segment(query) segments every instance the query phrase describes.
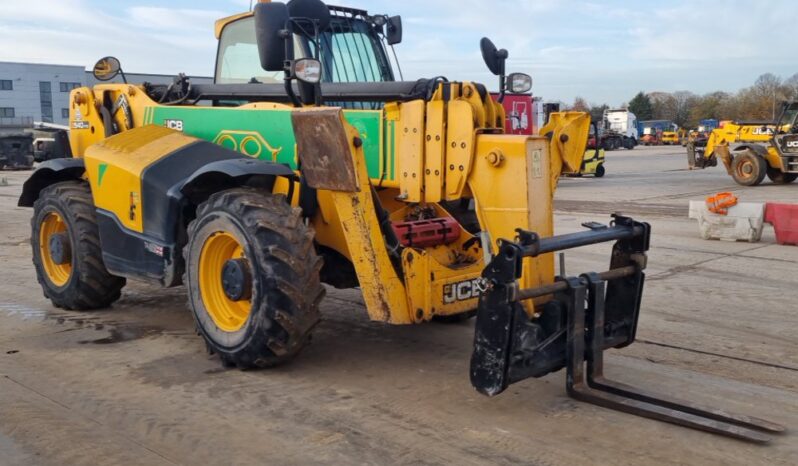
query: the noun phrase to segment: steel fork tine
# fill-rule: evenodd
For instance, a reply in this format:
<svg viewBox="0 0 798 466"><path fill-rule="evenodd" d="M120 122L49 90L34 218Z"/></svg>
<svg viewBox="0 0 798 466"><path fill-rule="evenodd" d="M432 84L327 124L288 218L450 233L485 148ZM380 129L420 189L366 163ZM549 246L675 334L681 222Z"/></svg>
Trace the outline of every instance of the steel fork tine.
<svg viewBox="0 0 798 466"><path fill-rule="evenodd" d="M582 401L640 416L758 443L764 443L771 440L770 436L755 429L779 432L783 430L781 426L746 416L730 415L718 410L701 409L695 405L682 403L641 393L628 386L603 379L603 355L604 297L605 282L594 276L583 276L583 279L567 278L569 286L567 305L568 324L567 331L567 387L569 395ZM587 379L585 375L585 354L587 354ZM586 322L589 329L586 340L585 335ZM587 296L588 303L586 316L585 301Z"/></svg>
<svg viewBox="0 0 798 466"><path fill-rule="evenodd" d="M693 403L675 399L657 394L647 392L625 384L606 379L603 372L604 306L604 291L607 283L589 274L584 276L588 283L588 304L587 319L591 324L588 333L587 382L591 387L630 398L718 421L734 424L749 428L765 430L776 433L785 432L785 427L756 417L728 413L722 410L706 407Z"/></svg>

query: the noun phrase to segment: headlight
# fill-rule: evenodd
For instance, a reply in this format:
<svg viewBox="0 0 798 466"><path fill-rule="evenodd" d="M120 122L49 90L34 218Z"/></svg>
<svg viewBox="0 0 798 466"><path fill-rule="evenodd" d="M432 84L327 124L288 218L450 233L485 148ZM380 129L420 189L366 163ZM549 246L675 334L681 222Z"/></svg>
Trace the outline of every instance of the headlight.
<svg viewBox="0 0 798 466"><path fill-rule="evenodd" d="M524 73L511 73L507 78L507 91L514 94L525 93L530 91L532 86L532 77Z"/></svg>
<svg viewBox="0 0 798 466"><path fill-rule="evenodd" d="M321 63L317 60L304 58L306 59L299 59L294 62L293 69L293 73L296 78L304 82L314 84L319 82L321 78Z"/></svg>

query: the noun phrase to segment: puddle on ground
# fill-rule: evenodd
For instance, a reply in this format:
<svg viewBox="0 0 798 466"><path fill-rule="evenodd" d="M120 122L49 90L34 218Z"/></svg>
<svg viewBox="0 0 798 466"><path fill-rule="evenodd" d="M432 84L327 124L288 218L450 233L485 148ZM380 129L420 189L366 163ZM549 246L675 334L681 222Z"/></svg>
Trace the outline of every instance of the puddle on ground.
<svg viewBox="0 0 798 466"><path fill-rule="evenodd" d="M87 316L86 314L72 315L67 311L52 309L47 310L28 306L16 303L0 302L0 313L20 317L24 320L32 319L39 320L45 320L50 319L59 324L72 324L77 327L71 330L84 329L93 329L99 331L105 330L107 334L100 338L78 341L79 344L111 344L134 340L153 334L163 333L163 329L149 326L124 324L119 322L96 322L101 316Z"/></svg>
<svg viewBox="0 0 798 466"><path fill-rule="evenodd" d="M136 328L132 327L130 328L113 328L108 330L109 335L105 337L96 339L78 341L79 344L110 344L134 340L145 336L148 332L148 330L143 328Z"/></svg>
<svg viewBox="0 0 798 466"><path fill-rule="evenodd" d="M45 319L48 315L48 311L39 308L35 308L15 303L4 303L0 302L0 311L10 316L19 316L25 319Z"/></svg>

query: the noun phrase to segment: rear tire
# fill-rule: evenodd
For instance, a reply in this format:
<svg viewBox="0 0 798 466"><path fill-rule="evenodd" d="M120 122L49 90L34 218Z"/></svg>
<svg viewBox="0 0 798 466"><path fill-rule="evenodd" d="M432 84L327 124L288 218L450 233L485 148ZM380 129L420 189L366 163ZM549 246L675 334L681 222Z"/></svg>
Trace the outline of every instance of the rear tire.
<svg viewBox="0 0 798 466"><path fill-rule="evenodd" d="M595 176L595 177L600 178L604 176L605 174L605 169L603 165L604 164L600 164L596 167Z"/></svg>
<svg viewBox="0 0 798 466"><path fill-rule="evenodd" d="M767 164L763 159L750 150L745 150L734 156L731 167L732 171L732 176L737 183L744 186L755 186L760 184L766 176Z"/></svg>
<svg viewBox="0 0 798 466"><path fill-rule="evenodd" d="M778 169L768 166L766 172L768 178L775 184L789 184L798 179L798 174L792 173L785 173Z"/></svg>
<svg viewBox="0 0 798 466"><path fill-rule="evenodd" d="M33 251L33 262L39 283L42 287L45 297L51 300L54 306L71 310L88 310L108 307L121 296L121 290L126 283L125 279L109 274L103 262L99 234L91 191L86 182L68 181L54 184L44 189L34 204L34 212L31 224L32 228L31 243Z"/></svg>
<svg viewBox="0 0 798 466"><path fill-rule="evenodd" d="M214 194L197 209L197 217L188 227L188 243L184 250L189 303L199 330L211 353L217 353L225 367L251 368L273 366L293 358L309 341L311 331L320 319L319 304L324 294L320 279L321 260L315 252L313 231L303 220L300 209L291 207L283 196L246 188L237 188ZM238 295L232 295L226 267L232 262L242 263L244 272L238 276L239 290L248 290Z"/></svg>

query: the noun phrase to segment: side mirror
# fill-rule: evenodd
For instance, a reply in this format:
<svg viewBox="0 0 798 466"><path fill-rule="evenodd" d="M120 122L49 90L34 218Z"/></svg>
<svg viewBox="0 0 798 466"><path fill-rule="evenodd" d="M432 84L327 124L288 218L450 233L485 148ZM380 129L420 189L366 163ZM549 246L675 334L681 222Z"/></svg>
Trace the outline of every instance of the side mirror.
<svg viewBox="0 0 798 466"><path fill-rule="evenodd" d="M101 59L94 65L93 72L93 76L100 81L109 81L118 75L121 71L121 63L117 58L109 56Z"/></svg>
<svg viewBox="0 0 798 466"><path fill-rule="evenodd" d="M480 47L483 59L487 67L494 75L501 76L504 74L504 64L509 55L506 49L499 50L489 38L483 37L480 42Z"/></svg>
<svg viewBox="0 0 798 466"><path fill-rule="evenodd" d="M492 41L486 37L483 37L480 42L480 47L482 56L485 63L488 68L494 75L499 76L499 95L496 101L501 104L503 102L507 88L505 73L505 64L509 54L506 49L498 49ZM531 77L530 84L531 86Z"/></svg>
<svg viewBox="0 0 798 466"><path fill-rule="evenodd" d="M285 40L286 28L289 17L288 5L281 3L266 3L258 2L254 9L255 31L260 61L262 68L267 71L279 71L284 70L286 58L286 45Z"/></svg>
<svg viewBox="0 0 798 466"><path fill-rule="evenodd" d="M388 17L387 23L387 27L386 40L389 45L394 45L400 43L402 40L402 25L401 16L396 16Z"/></svg>

